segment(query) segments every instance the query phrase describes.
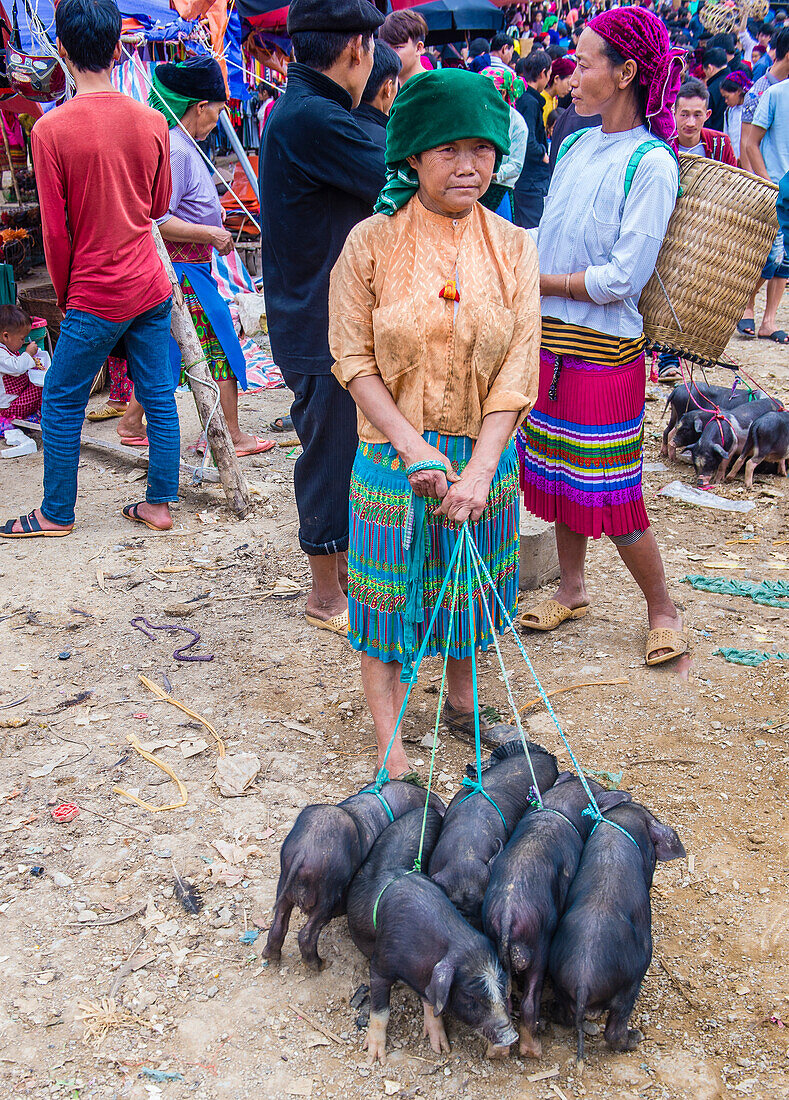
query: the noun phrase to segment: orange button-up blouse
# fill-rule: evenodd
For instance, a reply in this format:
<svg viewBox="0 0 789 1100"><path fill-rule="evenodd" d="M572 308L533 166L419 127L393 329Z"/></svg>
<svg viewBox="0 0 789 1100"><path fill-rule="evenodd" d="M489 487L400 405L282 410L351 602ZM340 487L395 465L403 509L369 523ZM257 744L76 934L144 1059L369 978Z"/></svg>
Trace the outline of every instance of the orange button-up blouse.
<svg viewBox="0 0 789 1100"><path fill-rule="evenodd" d="M428 211L416 196L393 216L377 214L354 227L331 274L329 302L329 344L334 359L333 374L344 387L357 377L380 375L405 418L418 430L478 438L483 417L497 411L515 411L521 421L536 401L541 331L537 250L527 232L506 222L477 203L467 217L455 220ZM357 430L363 442L387 442L359 409ZM460 296L456 302L439 295L449 279L455 278Z"/></svg>

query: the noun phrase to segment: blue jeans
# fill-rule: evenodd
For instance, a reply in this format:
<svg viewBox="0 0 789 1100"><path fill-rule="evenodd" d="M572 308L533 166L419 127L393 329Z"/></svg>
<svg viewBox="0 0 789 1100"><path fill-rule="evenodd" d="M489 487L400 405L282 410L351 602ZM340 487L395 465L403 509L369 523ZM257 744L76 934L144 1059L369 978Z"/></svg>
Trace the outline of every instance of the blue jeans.
<svg viewBox="0 0 789 1100"><path fill-rule="evenodd" d="M91 387L97 373L117 342L124 337L130 377L134 383L135 395L146 412L150 445L146 500L151 503L167 503L177 499L180 455L180 432L169 361L170 318L172 301L168 300L129 321L112 322L83 311L69 309L65 316L51 366L45 376L42 409L42 429L44 460L44 497L41 508L43 515L54 524L66 526L74 524L81 431Z"/></svg>
<svg viewBox="0 0 789 1100"><path fill-rule="evenodd" d="M783 235L780 231L774 240L771 250L761 274L761 278L765 280L769 280L773 278L789 278L789 258L785 255Z"/></svg>

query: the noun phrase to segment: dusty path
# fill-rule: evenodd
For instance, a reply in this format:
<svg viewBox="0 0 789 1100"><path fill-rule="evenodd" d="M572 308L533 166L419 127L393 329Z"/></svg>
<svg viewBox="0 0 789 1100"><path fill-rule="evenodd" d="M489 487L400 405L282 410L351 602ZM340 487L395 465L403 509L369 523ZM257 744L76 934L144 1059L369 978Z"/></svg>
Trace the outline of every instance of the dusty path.
<svg viewBox="0 0 789 1100"><path fill-rule="evenodd" d="M84 451L77 530L68 540L0 543L0 707L26 695L21 705L0 710L0 943L4 975L0 993L0 1096L95 1098L424 1097L514 1099L789 1097L789 962L787 958L789 822L789 666L776 660L755 669L730 665L712 653L718 646L789 649L788 613L694 590L680 581L687 573L789 579L789 485L775 478L758 478L750 514L707 512L653 494L676 476L691 481L686 466L646 474L647 502L665 557L672 593L684 606L695 652L691 681L643 666L644 611L610 544L596 543L590 555L592 614L557 633L528 640L535 667L549 689L576 681L627 678L627 685L580 689L560 697L555 706L585 766L623 775L621 783L678 829L691 858L658 868L654 891L655 956L633 1019L647 1037L636 1053L614 1056L592 1035L584 1080L575 1076L570 1033L549 1025L540 1064L486 1063L482 1041L450 1021L453 1054L439 1058L423 1043L416 997L398 988L393 999L390 1064L368 1070L350 999L367 974L341 920L320 941L330 966L317 978L304 971L292 933L279 969L262 967L253 933L267 926L277 878L279 844L303 804L346 796L370 777L374 757L355 655L341 640L315 633L303 621L303 596L286 601L265 596L279 576L303 582L287 449L245 461L259 492L254 513L240 524L229 520L218 489L184 492L171 536L158 536L124 522L119 509L140 494L129 467ZM212 782L216 753L210 734L142 687L139 672L161 686L166 674L176 697L211 720L231 751L258 755L262 771L244 798L223 798ZM27 510L40 500L41 456L2 465L4 516ZM175 786L128 747L129 733L156 750L188 786L187 807L153 815L112 792L117 785L161 806L175 798ZM147 639L128 624L136 614L158 623L176 620L202 633L197 651L216 655L211 663L181 664L172 659L176 636ZM789 398L789 351L764 344L732 344L757 376ZM99 1043L87 1043L81 1005L111 996L128 1017ZM407 731L417 743L431 726L435 710L435 667L425 667ZM259 433L289 402L283 391L242 400L244 424ZM443 739L439 751L440 793L451 797L468 756L463 746ZM199 917L187 915L173 896L173 867L198 887L206 902ZM532 738L558 752L557 735L543 709L529 712ZM52 822L49 803L75 800L83 813L68 826ZM659 405L650 402L646 460L658 463ZM484 698L504 709L504 691L490 661L483 676ZM514 679L523 702L537 694L520 669ZM195 425L189 396L179 398L184 425ZM739 484L721 490L731 499L746 499ZM182 1076L156 1082L144 1069ZM425 751L412 744L413 763L427 763ZM508 645L508 667L518 670L518 655ZM63 705L84 691L91 693L81 705ZM201 737L209 747L185 756ZM112 423L93 428L112 439Z"/></svg>

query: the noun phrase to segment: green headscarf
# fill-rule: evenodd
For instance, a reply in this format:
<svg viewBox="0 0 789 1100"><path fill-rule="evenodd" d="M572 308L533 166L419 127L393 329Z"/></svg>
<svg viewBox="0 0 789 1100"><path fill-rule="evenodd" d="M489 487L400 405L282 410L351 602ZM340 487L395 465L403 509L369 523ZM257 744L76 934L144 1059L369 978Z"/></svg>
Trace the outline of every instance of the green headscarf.
<svg viewBox="0 0 789 1100"><path fill-rule="evenodd" d="M388 122L386 152L387 180L374 207L376 212L392 215L412 198L419 188L417 173L407 164L407 158L448 142L470 138L479 138L490 142L496 149L496 171L503 156L509 152L509 109L490 79L479 74L460 69L447 68L425 72L409 79L395 99Z"/></svg>
<svg viewBox="0 0 789 1100"><path fill-rule="evenodd" d="M164 115L169 128L173 128L186 112L191 105L204 101L205 97L190 97L182 95L166 87L158 77L155 68L152 73L152 87L149 93L148 102L149 106L159 111Z"/></svg>

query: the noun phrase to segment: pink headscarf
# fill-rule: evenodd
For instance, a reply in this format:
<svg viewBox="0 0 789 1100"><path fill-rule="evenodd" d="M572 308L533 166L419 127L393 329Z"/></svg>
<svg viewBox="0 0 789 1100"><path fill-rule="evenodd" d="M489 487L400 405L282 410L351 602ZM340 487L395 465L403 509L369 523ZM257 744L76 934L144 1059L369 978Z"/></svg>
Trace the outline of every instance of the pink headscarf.
<svg viewBox="0 0 789 1100"><path fill-rule="evenodd" d="M669 143L677 131L672 110L680 86L685 50L671 48L669 35L662 21L649 11L639 7L610 8L596 16L586 25L607 41L626 59L633 59L638 65L637 80L647 91L646 124L654 135Z"/></svg>

